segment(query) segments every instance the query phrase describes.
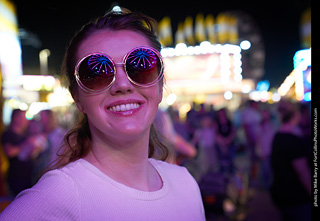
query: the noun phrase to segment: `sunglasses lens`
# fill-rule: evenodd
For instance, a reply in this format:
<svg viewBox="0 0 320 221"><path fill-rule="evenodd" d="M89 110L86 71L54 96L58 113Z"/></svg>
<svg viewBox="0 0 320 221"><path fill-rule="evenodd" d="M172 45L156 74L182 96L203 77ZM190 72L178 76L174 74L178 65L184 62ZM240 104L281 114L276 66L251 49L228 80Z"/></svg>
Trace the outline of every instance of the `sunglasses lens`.
<svg viewBox="0 0 320 221"><path fill-rule="evenodd" d="M156 81L161 73L162 65L161 61L159 57L153 50L146 48L138 48L134 50L128 55L128 56L126 60L126 70L130 78L130 79L139 84L146 85L150 84Z"/></svg>
<svg viewBox="0 0 320 221"><path fill-rule="evenodd" d="M87 89L97 91L102 90L108 87L112 82L114 78L114 66L112 62L106 55L100 54L95 54L87 57L79 64L78 69L78 73L79 79L83 86L85 86Z"/></svg>

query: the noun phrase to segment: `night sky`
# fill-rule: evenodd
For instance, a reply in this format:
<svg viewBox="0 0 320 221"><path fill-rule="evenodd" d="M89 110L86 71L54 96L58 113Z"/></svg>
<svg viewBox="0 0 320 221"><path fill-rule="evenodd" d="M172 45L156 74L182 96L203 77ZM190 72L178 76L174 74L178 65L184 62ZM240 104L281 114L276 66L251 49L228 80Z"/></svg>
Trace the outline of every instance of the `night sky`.
<svg viewBox="0 0 320 221"><path fill-rule="evenodd" d="M238 1L211 1L207 0L187 1L115 1L98 0L84 1L66 1L56 0L36 1L14 0L17 10L19 28L22 28L35 35L39 41L38 44L26 39L21 39L22 47L22 54L24 74L39 74L39 52L43 49L48 49L52 52L49 58L49 72L52 74L59 74L60 68L66 46L76 30L91 19L102 15L111 8L113 4L117 2L121 7L125 7L133 11L143 12L159 21L165 16L171 17L173 32L175 32L178 22L183 21L189 15L195 18L198 13L202 12L205 16L210 13L216 17L220 12L236 10L241 10L253 17L261 32L264 44L266 56L265 61L265 74L262 79L266 79L270 81L272 86L278 87L293 68L293 64L292 60L295 52L301 48L299 29L299 23L302 12L311 5L310 0L284 0L250 1L246 0Z"/></svg>

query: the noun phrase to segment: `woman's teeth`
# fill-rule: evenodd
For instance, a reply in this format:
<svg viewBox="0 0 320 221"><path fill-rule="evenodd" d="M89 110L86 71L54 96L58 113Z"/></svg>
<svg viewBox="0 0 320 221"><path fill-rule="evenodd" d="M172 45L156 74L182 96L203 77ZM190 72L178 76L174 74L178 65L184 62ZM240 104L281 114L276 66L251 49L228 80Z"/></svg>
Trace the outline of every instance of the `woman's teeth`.
<svg viewBox="0 0 320 221"><path fill-rule="evenodd" d="M128 111L134 109L136 109L140 107L140 104L136 103L129 103L131 104L126 104L116 105L108 108L109 111L118 112L123 111L121 112Z"/></svg>

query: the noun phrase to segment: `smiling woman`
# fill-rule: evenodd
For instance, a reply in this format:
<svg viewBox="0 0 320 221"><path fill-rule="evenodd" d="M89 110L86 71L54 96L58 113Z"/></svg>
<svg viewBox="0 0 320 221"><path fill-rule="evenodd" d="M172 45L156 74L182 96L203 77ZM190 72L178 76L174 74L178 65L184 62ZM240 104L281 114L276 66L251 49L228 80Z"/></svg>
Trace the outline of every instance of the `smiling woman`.
<svg viewBox="0 0 320 221"><path fill-rule="evenodd" d="M62 70L69 80L69 89L82 116L80 123L66 135L62 153L53 169L46 173L35 186L20 193L17 198L0 216L0 220L149 220L205 220L204 212L199 188L196 182L185 168L164 162L168 156L169 151L158 139L153 124L162 97L163 83L163 61L159 52L161 46L155 34L154 20L142 14L127 12L111 12L85 25L73 38L66 52Z"/></svg>

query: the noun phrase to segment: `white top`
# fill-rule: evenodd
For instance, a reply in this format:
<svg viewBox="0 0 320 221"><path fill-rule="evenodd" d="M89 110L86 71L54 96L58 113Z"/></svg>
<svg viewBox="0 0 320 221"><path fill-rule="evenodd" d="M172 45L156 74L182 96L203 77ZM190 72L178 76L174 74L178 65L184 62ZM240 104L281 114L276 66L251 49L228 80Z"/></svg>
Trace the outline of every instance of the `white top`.
<svg viewBox="0 0 320 221"><path fill-rule="evenodd" d="M93 220L97 221L102 220L178 220L205 220L204 210L198 185L193 178L184 167L170 164L150 158L149 161L158 172L163 182L163 186L159 191L147 192L134 189L117 182L106 175L97 168L85 160L81 159L71 163L62 168L51 171L45 174L35 186L20 193L17 197L0 215L0 220L86 220Z"/></svg>

